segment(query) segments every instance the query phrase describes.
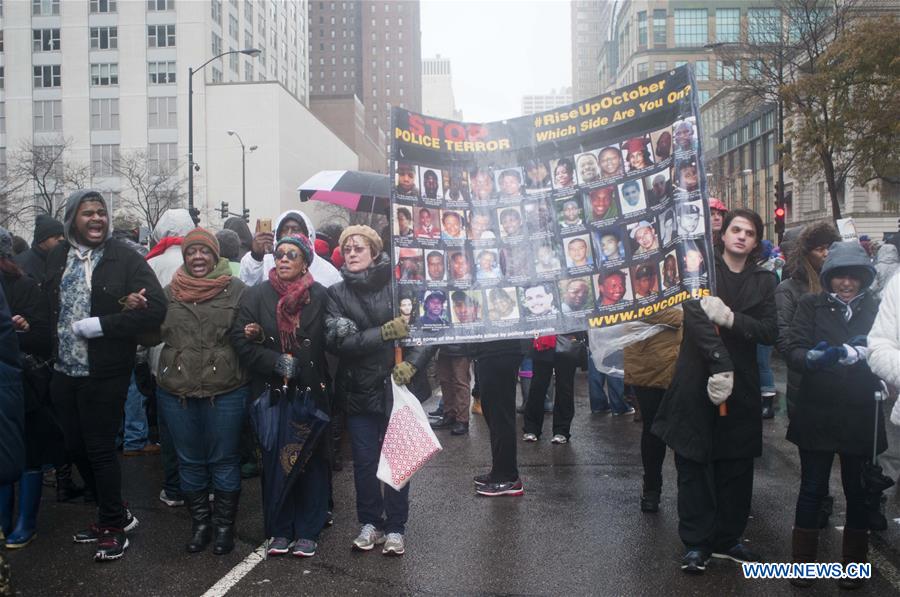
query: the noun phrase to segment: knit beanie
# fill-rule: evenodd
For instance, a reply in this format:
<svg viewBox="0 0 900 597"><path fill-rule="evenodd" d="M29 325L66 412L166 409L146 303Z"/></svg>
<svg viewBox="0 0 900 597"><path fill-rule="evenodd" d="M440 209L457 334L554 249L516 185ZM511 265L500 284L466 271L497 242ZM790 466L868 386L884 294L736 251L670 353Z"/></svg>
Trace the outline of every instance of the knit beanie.
<svg viewBox="0 0 900 597"><path fill-rule="evenodd" d="M829 222L818 222L811 225L802 235L804 249L807 253L820 246L829 246L835 242L841 242L842 239L835 228Z"/></svg>
<svg viewBox="0 0 900 597"><path fill-rule="evenodd" d="M356 235L362 236L369 242L373 249L373 256L377 256L382 251L383 243L380 237L376 231L370 227L365 225L353 225L348 227L341 233L338 246L342 247L348 237Z"/></svg>
<svg viewBox="0 0 900 597"><path fill-rule="evenodd" d="M276 248L284 244L289 244L300 249L304 257L305 262L307 266L311 265L314 257L313 248L307 236L300 233L295 233L280 238L277 243Z"/></svg>
<svg viewBox="0 0 900 597"><path fill-rule="evenodd" d="M190 231L184 236L181 244L183 257L186 252L188 247L192 245L201 245L210 249L214 254L217 263L220 257L220 245L215 235L208 230L199 227Z"/></svg>
<svg viewBox="0 0 900 597"><path fill-rule="evenodd" d="M39 214L35 220L35 226L33 236L33 243L38 244L53 236L60 236L64 235L64 228L62 223L46 214Z"/></svg>
<svg viewBox="0 0 900 597"><path fill-rule="evenodd" d="M13 247L13 238L11 234L7 229L0 227L0 257L8 258L12 258L14 254Z"/></svg>

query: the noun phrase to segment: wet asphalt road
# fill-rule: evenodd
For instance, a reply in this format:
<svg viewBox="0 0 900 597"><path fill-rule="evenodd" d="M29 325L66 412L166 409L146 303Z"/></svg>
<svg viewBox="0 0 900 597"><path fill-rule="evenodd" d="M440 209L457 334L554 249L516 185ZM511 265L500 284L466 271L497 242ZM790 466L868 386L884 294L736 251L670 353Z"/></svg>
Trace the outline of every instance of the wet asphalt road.
<svg viewBox="0 0 900 597"><path fill-rule="evenodd" d="M424 594L439 595L790 595L834 595L840 593L834 581L818 581L815 588L799 592L783 580L744 580L738 564L713 560L704 576L688 578L677 567L682 551L677 532L675 474L671 451L666 460L662 506L658 514L641 514L638 505L641 483L640 426L630 418L590 415L584 374L579 374L571 444L563 446L550 445L548 432L539 444L519 444L519 462L527 493L521 498L486 498L475 496L471 478L490 464L485 421L475 415L468 438L439 433L444 449L413 481L405 557L388 559L376 551L358 555L349 548L357 529L350 462L334 476L335 526L322 532L317 556L306 561L286 556L261 562L233 586L228 595L352 595ZM188 556L182 548L190 525L185 508L168 508L157 500L162 475L157 457L123 458L125 494L140 522L124 560L95 565L92 547L71 543L71 533L92 520L93 507L81 504L57 504L48 490L41 506L39 538L26 549L8 554L17 590L22 595L110 596L203 595L263 542L259 480L245 481L239 518L239 542L233 554L221 557L206 553ZM765 422L764 456L757 461L752 516L745 535L749 546L769 561L790 561L790 532L800 473L796 449L784 439L786 421L782 408L774 421ZM891 521L889 530L872 538L875 577L858 595L897 594L900 582L900 524ZM840 560L840 532L832 526L822 534L819 562ZM844 505L836 469L832 484L836 507L832 525L843 523ZM900 503L893 497L888 503L888 518L900 517ZM784 372L777 366L777 377L783 389Z"/></svg>

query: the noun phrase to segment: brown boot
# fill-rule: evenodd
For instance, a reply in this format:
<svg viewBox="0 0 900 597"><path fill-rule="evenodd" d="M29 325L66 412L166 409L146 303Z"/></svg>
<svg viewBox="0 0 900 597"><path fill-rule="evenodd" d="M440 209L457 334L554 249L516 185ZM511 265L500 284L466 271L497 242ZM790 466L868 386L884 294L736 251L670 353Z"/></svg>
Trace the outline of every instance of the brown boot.
<svg viewBox="0 0 900 597"><path fill-rule="evenodd" d="M797 563L812 563L816 562L819 533L819 529L805 529L794 527L792 537L792 562ZM802 578L791 578L790 583L796 587L808 587L812 585L812 579Z"/></svg>
<svg viewBox="0 0 900 597"><path fill-rule="evenodd" d="M845 527L843 532L842 551L842 562L845 567L850 563L868 563L868 529L851 529ZM865 583L865 579L859 578L847 578L838 580L839 588L851 590L861 588Z"/></svg>

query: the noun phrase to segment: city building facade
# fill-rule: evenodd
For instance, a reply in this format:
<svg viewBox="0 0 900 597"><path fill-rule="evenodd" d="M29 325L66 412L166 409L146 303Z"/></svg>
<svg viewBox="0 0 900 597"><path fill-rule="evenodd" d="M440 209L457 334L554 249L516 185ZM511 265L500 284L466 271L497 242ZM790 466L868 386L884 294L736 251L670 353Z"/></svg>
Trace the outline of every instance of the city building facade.
<svg viewBox="0 0 900 597"><path fill-rule="evenodd" d="M450 59L438 56L424 59L422 63L422 112L440 118L452 120L463 120L462 112L456 109L455 100L453 89L451 64Z"/></svg>
<svg viewBox="0 0 900 597"><path fill-rule="evenodd" d="M553 109L562 106L573 103L572 88L568 87L559 90L553 89L550 93L544 94L530 94L522 96L522 114L524 116Z"/></svg>
<svg viewBox="0 0 900 597"><path fill-rule="evenodd" d="M572 91L573 101L579 101L601 94L599 70L601 53L605 46L605 37L597 33L607 31L614 3L609 1L585 0L572 0L570 4L571 28L570 26L572 71Z"/></svg>

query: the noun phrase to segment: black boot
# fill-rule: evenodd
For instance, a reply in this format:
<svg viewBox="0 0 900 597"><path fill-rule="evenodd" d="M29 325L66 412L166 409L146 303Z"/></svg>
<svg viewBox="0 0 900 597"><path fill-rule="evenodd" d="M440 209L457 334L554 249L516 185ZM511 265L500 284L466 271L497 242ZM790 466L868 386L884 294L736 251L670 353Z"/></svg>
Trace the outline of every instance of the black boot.
<svg viewBox="0 0 900 597"><path fill-rule="evenodd" d="M208 492L204 490L199 492L184 492L185 501L189 511L192 523L192 535L186 546L187 552L192 553L204 551L212 539L213 531L211 516L211 508L208 496Z"/></svg>
<svg viewBox="0 0 900 597"><path fill-rule="evenodd" d="M762 419L770 419L774 418L774 407L773 403L774 397L772 396L762 396L761 400L762 402Z"/></svg>
<svg viewBox="0 0 900 597"><path fill-rule="evenodd" d="M868 563L868 529L851 529L845 527L843 532L842 549L842 562L845 568L850 563ZM866 580L862 578L843 578L838 580L839 588L851 590L857 589L865 585Z"/></svg>
<svg viewBox="0 0 900 597"><path fill-rule="evenodd" d="M67 502L82 496L85 492L85 488L76 485L72 479L72 468L71 464L65 464L56 467L55 475L56 477L57 502Z"/></svg>
<svg viewBox="0 0 900 597"><path fill-rule="evenodd" d="M215 531L213 553L217 555L229 554L234 549L234 527L239 498L241 491L229 492L214 490L215 499L212 516L212 523Z"/></svg>
<svg viewBox="0 0 900 597"><path fill-rule="evenodd" d="M817 559L819 529L805 529L794 527L792 534L792 563L815 563ZM812 579L804 578L793 578L789 581L792 586L803 588L812 586L813 582Z"/></svg>
<svg viewBox="0 0 900 597"><path fill-rule="evenodd" d="M642 512L649 513L658 512L661 492L659 490L651 491L644 489L640 499L640 508Z"/></svg>

